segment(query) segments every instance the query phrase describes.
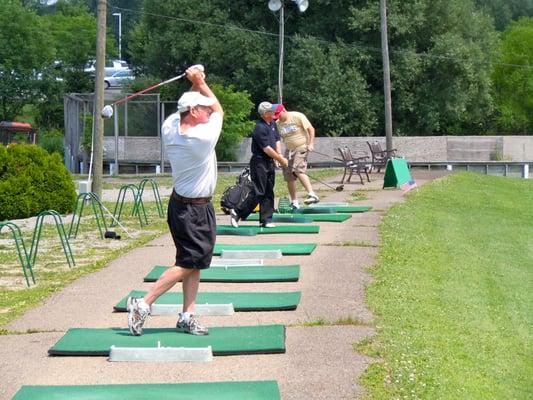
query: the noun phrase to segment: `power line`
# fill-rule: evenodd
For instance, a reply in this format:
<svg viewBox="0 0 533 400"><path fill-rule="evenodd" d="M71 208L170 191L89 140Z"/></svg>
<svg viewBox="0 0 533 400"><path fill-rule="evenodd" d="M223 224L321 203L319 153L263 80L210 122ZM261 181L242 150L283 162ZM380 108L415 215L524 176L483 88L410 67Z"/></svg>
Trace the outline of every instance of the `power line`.
<svg viewBox="0 0 533 400"><path fill-rule="evenodd" d="M272 37L278 37L277 33L262 31L239 27L234 25L227 25L189 19L142 11L113 6L112 9L122 11L165 19L180 21L198 25L202 25L217 28L230 29L260 35ZM365 50L376 53L381 54L381 48L361 44L351 43L334 43L325 39L319 38L310 35L301 38L304 40L313 40L317 42L329 45L341 45L349 48L353 48L361 50ZM421 53L415 51L400 49L389 47L389 52L394 53L403 54L432 59L457 60L459 58L451 56ZM480 64L508 67L529 69L533 69L532 65L525 65L505 63L488 63L484 62ZM285 36L290 40L296 40L291 36Z"/></svg>

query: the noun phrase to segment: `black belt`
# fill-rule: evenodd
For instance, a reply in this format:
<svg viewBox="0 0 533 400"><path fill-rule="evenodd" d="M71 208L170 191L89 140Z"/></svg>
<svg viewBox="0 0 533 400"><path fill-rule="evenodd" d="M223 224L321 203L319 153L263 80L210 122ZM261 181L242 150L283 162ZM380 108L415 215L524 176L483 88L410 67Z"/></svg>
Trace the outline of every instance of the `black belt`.
<svg viewBox="0 0 533 400"><path fill-rule="evenodd" d="M173 190L171 197L175 199L178 202L184 204L189 204L200 205L207 204L211 201L211 197L192 198L184 197L178 194L174 191Z"/></svg>

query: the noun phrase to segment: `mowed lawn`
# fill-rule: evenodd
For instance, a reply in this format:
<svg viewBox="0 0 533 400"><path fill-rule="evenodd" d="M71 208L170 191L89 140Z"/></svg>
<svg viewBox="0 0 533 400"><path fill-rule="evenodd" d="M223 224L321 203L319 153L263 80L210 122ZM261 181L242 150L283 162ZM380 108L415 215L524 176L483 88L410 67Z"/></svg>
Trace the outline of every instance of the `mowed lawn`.
<svg viewBox="0 0 533 400"><path fill-rule="evenodd" d="M367 290L367 301L375 314L375 323L378 333L373 340L358 345L359 350L365 351L380 360L368 369L363 380L371 399L397 398L420 399L533 399L533 181L465 173L458 173L433 182L408 195L407 201L392 208L380 227L383 243L377 265L371 269L374 280Z"/></svg>

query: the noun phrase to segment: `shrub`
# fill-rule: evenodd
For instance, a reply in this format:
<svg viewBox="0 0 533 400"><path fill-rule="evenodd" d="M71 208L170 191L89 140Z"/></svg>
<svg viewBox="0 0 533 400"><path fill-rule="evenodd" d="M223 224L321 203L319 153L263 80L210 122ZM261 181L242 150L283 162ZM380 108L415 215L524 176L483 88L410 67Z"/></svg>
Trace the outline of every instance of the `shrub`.
<svg viewBox="0 0 533 400"><path fill-rule="evenodd" d="M62 131L55 129L49 129L51 130L42 131L39 135L39 146L46 150L49 153L58 153L62 159L64 155L64 140Z"/></svg>
<svg viewBox="0 0 533 400"><path fill-rule="evenodd" d="M250 95L246 92L236 92L234 87L230 86L224 87L215 83L212 87L213 91L219 100L224 110L224 121L222 131L216 149L217 157L219 161L235 161L242 139L250 135L254 128L255 123L248 118L254 105L250 99Z"/></svg>
<svg viewBox="0 0 533 400"><path fill-rule="evenodd" d="M16 144L7 146L0 146L0 220L23 218L34 216L43 211L52 209L60 213L66 213L72 211L76 195L74 183L69 173L63 164L61 157L56 153L50 154L43 149L34 145Z"/></svg>

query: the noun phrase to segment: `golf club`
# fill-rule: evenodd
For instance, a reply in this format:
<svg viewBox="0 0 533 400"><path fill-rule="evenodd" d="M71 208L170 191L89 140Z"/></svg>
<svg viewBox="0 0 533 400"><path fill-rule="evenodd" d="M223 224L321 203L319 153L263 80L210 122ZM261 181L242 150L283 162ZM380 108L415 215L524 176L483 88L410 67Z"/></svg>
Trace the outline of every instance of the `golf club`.
<svg viewBox="0 0 533 400"><path fill-rule="evenodd" d="M330 159L333 158L332 156L319 152L315 150L312 150L312 153L316 153L317 154L325 157Z"/></svg>
<svg viewBox="0 0 533 400"><path fill-rule="evenodd" d="M149 87L120 99L108 105L104 106L101 112L101 116L104 118L111 118L113 115L113 107L120 104L124 103L132 99L159 87L180 79L186 76L185 71L184 73ZM198 64L189 68L194 68L199 70L203 72L204 68L202 64Z"/></svg>
<svg viewBox="0 0 533 400"><path fill-rule="evenodd" d="M334 187L314 177L308 173L306 173L307 176L315 181L324 185L338 192L343 191L344 187L344 185L342 184L338 186Z"/></svg>
<svg viewBox="0 0 533 400"><path fill-rule="evenodd" d="M314 177L307 172L305 174L311 179L328 187L338 192L343 191L344 187L344 185L342 184L336 187L334 187ZM289 151L289 155L288 159L289 161L292 157L292 151ZM295 169L293 166L292 171L292 173L296 175L295 173Z"/></svg>
<svg viewBox="0 0 533 400"><path fill-rule="evenodd" d="M334 187L318 179L306 172L305 175L306 175L311 179L315 181L324 185L329 188L339 192L344 190L344 185L342 184L336 187ZM294 174L295 169L293 167L292 171Z"/></svg>

